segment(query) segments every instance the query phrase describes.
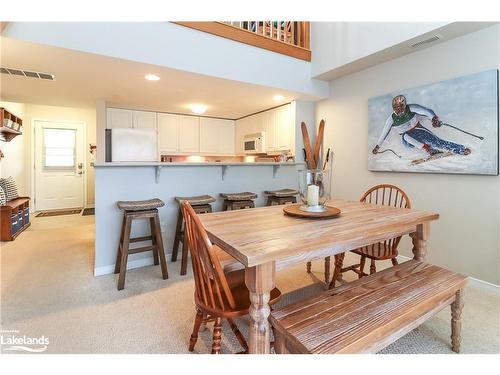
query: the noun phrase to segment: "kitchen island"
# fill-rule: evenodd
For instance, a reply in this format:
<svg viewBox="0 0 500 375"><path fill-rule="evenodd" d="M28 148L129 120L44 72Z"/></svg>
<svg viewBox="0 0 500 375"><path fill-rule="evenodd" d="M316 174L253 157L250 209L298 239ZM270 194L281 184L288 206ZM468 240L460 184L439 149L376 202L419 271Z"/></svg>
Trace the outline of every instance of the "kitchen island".
<svg viewBox="0 0 500 375"><path fill-rule="evenodd" d="M304 163L238 162L207 162L203 163L173 162L110 162L95 164L95 222L96 230L94 276L113 273L123 213L115 206L118 200L140 200L160 197L165 202L165 206L159 209L162 233L167 260L170 259L175 231L176 220L179 207L175 197L180 196L210 195L217 199L212 205L214 211L220 211L222 207L222 200L219 196L220 193L251 191L259 195L255 202L256 207L265 205L267 198L263 191L285 188L298 188L298 170L304 167ZM153 264L153 255L148 253L131 254L128 263L129 269ZM149 229L144 222L133 223L132 236L141 236L147 234Z"/></svg>

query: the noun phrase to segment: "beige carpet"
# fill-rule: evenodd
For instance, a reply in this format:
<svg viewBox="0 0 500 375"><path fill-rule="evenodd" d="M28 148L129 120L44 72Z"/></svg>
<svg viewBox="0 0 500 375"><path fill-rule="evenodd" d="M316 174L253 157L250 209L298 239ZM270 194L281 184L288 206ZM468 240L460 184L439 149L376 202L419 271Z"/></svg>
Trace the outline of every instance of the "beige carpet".
<svg viewBox="0 0 500 375"><path fill-rule="evenodd" d="M69 216L34 218L32 226L14 242L1 244L1 330L18 330L20 335L49 337L48 353L186 353L194 317L193 292L193 275L179 276L179 262L168 263L170 278L164 282L159 268L154 266L128 271L125 290L117 292L115 274L93 278L94 216ZM500 353L500 295L482 288L468 287L463 316L462 353ZM385 349L382 353L450 353L450 312L446 308L434 318ZM323 288L321 281L323 269L322 262L315 262L312 275L306 274L304 264L281 272L277 276L278 287L286 294L280 303L288 303ZM240 351L239 346L229 329L225 325L222 350L226 353ZM201 332L196 348L197 353L209 353L211 344L211 331ZM245 321L240 321L239 325L246 335Z"/></svg>

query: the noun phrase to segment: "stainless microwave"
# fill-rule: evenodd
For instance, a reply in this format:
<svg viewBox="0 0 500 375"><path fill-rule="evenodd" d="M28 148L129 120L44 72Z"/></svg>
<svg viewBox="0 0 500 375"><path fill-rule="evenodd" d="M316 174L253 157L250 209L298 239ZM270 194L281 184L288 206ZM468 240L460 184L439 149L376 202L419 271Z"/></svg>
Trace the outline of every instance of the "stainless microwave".
<svg viewBox="0 0 500 375"><path fill-rule="evenodd" d="M243 147L244 153L249 154L254 154L265 153L265 132L260 132L258 133L248 134L244 136Z"/></svg>

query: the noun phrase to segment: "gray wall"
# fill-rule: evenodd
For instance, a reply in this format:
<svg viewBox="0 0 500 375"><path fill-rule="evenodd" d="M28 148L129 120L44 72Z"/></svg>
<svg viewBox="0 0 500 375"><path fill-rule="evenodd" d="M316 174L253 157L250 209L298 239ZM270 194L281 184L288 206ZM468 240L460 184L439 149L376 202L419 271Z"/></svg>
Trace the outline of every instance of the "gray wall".
<svg viewBox="0 0 500 375"><path fill-rule="evenodd" d="M219 199L212 205L215 212L221 210L223 204L218 193L227 192L253 191L260 196L255 201L256 206L265 206L265 196L263 191L284 188L298 188L298 175L297 170L300 166L286 165L279 168L274 179L272 166L230 166L223 181L221 177L221 166L169 166L162 169L159 183L155 184L155 168L151 166L131 167L95 167L96 195L96 225L95 262L94 275L100 275L113 272L122 217L122 212L115 207L118 200L135 200L161 198L167 205L159 210L163 237L166 253L171 254L178 209L174 196L188 196L208 194ZM129 268L152 264L152 254L148 252L131 255L128 262ZM132 229L132 236L138 236L147 233L146 222L137 220Z"/></svg>
<svg viewBox="0 0 500 375"><path fill-rule="evenodd" d="M494 176L371 172L367 170L367 126L368 122L367 99L400 89L408 88L500 67L500 26L496 25L405 56L357 73L332 81L330 86L331 94L329 99L316 104L316 119L325 118L327 122L325 144L334 146L335 153L333 168L332 193L334 197L359 199L361 193L371 186L380 183L391 183L401 186L411 197L414 208L437 211L441 215L440 219L432 224L428 258L431 262L491 283L500 284L500 177ZM410 256L412 244L406 239L400 246L402 255Z"/></svg>

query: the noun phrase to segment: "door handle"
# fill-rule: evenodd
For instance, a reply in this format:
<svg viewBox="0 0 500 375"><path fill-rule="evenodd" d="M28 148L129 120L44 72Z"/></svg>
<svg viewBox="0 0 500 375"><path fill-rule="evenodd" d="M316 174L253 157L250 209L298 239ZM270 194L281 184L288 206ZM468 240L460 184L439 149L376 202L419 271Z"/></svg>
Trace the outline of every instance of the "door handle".
<svg viewBox="0 0 500 375"><path fill-rule="evenodd" d="M81 171L78 171L77 174L79 175L81 175L85 172Z"/></svg>

